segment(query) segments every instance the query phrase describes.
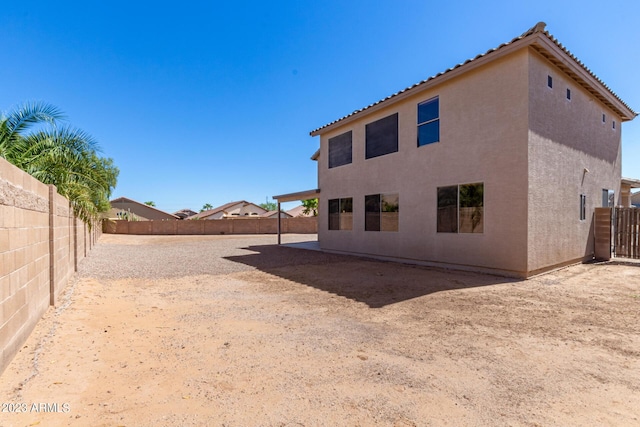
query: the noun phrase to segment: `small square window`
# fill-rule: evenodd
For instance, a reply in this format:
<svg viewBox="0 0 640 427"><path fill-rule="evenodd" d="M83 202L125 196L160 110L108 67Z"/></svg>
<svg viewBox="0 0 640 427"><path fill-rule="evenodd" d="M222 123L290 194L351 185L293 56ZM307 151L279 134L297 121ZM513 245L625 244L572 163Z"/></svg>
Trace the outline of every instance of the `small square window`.
<svg viewBox="0 0 640 427"><path fill-rule="evenodd" d="M553 86L553 80L551 76L548 76L547 83L549 88L552 88Z"/></svg>
<svg viewBox="0 0 640 427"><path fill-rule="evenodd" d="M568 100L571 100L571 91L572 90L568 89L566 91L566 96Z"/></svg>

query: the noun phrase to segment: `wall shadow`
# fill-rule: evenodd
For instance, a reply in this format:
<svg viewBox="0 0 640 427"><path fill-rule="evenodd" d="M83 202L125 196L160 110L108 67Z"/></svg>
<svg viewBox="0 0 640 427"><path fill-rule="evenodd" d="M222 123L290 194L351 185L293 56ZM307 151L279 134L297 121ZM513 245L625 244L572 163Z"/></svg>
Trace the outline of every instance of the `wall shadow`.
<svg viewBox="0 0 640 427"><path fill-rule="evenodd" d="M244 264L273 275L362 303L372 308L380 308L385 306L438 292L517 282L521 280L486 274L449 270L374 260L357 256L341 255L274 245L261 245L242 248L254 253L244 255L223 257L228 260Z"/></svg>

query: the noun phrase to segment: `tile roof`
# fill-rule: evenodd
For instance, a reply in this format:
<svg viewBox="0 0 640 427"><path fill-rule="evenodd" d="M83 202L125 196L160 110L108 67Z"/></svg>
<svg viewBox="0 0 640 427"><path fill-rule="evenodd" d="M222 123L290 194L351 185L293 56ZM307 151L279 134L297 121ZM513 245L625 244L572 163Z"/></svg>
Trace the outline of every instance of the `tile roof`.
<svg viewBox="0 0 640 427"><path fill-rule="evenodd" d="M571 59L576 64L601 85L603 89L616 99L620 103L631 113L631 117L626 117L627 115L620 111L620 115L630 120L639 114L635 112L623 101L599 78L545 29L546 25L544 22L539 22L519 36L509 41L454 66L389 96L365 107L355 111L347 115L310 132L310 136L317 136L320 131L371 108L395 98L402 94L413 91L417 88L451 73L453 71L466 66L488 56L492 56L497 52L501 51L517 42L539 34L544 36ZM605 100L603 96L594 89L586 82L581 82L579 77L574 72L568 72L571 77L575 79L592 94L616 111L620 110ZM536 46L535 49L547 59L567 72L568 68L558 60L553 60L553 53L547 53L543 46Z"/></svg>
<svg viewBox="0 0 640 427"><path fill-rule="evenodd" d="M176 219L180 218L174 214L169 213L161 210L153 206L148 205L126 197L120 197L110 200L110 204L119 203L131 203L141 206L139 207L147 208L151 210L156 211L160 213L165 214L168 216L173 217Z"/></svg>
<svg viewBox="0 0 640 427"><path fill-rule="evenodd" d="M249 202L245 200L236 201L227 203L212 209L198 213L185 219L201 219L226 210L231 207L238 204L243 204L243 206L252 205L262 209L261 207L253 203Z"/></svg>

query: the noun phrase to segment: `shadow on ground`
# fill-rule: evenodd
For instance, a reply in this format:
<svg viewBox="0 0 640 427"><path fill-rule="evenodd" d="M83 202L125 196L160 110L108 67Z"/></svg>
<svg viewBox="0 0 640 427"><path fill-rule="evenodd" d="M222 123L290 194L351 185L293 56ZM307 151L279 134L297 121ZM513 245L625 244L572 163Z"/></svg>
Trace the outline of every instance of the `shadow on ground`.
<svg viewBox="0 0 640 427"><path fill-rule="evenodd" d="M339 255L274 245L262 245L242 248L254 253L245 255L224 257L228 260L244 264L273 275L304 285L309 286L367 304L370 308L380 308L385 306L438 292L515 282L519 280L485 274L440 269L374 260L355 256Z"/></svg>

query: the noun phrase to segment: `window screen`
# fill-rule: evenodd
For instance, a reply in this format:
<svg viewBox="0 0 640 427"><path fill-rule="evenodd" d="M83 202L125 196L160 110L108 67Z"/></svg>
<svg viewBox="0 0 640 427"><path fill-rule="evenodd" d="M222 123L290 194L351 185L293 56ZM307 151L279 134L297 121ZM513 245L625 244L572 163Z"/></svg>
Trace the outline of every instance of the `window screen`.
<svg viewBox="0 0 640 427"><path fill-rule="evenodd" d="M328 167L331 168L352 163L352 131L349 131L328 140L329 156L329 163Z"/></svg>
<svg viewBox="0 0 640 427"><path fill-rule="evenodd" d="M366 137L365 158L368 159L392 153L398 151L398 115L397 113L366 125L365 130Z"/></svg>

